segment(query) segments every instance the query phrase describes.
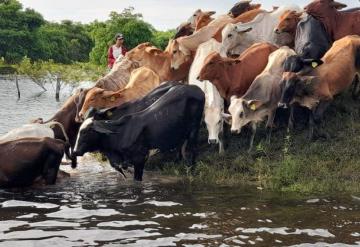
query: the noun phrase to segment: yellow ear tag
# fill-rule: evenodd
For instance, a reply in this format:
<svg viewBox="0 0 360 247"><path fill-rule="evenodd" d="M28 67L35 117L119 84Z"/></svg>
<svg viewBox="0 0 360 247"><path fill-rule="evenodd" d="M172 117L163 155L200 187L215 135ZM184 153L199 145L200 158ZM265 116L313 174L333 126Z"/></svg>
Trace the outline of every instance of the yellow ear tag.
<svg viewBox="0 0 360 247"><path fill-rule="evenodd" d="M314 69L315 68L318 66L318 63L314 61L314 62L311 63L311 65Z"/></svg>
<svg viewBox="0 0 360 247"><path fill-rule="evenodd" d="M254 111L256 110L256 105L255 104L251 104L250 107L251 110Z"/></svg>
<svg viewBox="0 0 360 247"><path fill-rule="evenodd" d="M116 96L112 96L110 99L111 102L114 102L116 98L114 97Z"/></svg>
<svg viewBox="0 0 360 247"><path fill-rule="evenodd" d="M114 114L110 111L108 111L107 114L108 117L110 117Z"/></svg>

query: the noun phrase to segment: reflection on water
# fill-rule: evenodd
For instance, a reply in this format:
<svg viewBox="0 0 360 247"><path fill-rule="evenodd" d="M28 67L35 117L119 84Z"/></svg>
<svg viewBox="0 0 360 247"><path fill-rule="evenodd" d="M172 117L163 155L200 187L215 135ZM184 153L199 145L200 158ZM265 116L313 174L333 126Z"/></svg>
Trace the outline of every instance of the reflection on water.
<svg viewBox="0 0 360 247"><path fill-rule="evenodd" d="M101 165L89 157L84 157L80 162L78 169L72 170L68 165L61 168L71 174L70 178L61 178L56 185L45 187L35 186L31 188L0 190L0 246L148 246L286 246L360 246L360 204L359 195L338 195L304 198L300 198L293 194L281 194L265 192L251 187L243 187L203 186L189 183L175 178L162 176L146 171L143 183L134 182L130 179L126 180L108 165ZM36 99L30 98L35 94L29 91L29 95L18 102L10 93L3 92L5 86L0 91L3 107L1 112L0 133L4 133L11 127L25 123L28 119L41 116L45 118L50 117L59 106L54 100L53 95L47 92ZM34 112L28 112L22 108L30 109Z"/></svg>
<svg viewBox="0 0 360 247"><path fill-rule="evenodd" d="M360 203L350 196L336 197L298 198L291 194L278 194L262 192L254 188L211 187L206 188L199 185L193 185L175 178L165 177L147 171L143 183L138 183L124 179L107 164L101 165L88 157L79 162L82 163L76 171L66 166L61 169L71 173L71 178L63 178L54 186L23 189L0 190L0 246L30 246L36 242L36 246L81 246L85 245L116 246L243 246L251 245L258 246L356 246L360 244ZM308 200L315 200L311 204Z"/></svg>

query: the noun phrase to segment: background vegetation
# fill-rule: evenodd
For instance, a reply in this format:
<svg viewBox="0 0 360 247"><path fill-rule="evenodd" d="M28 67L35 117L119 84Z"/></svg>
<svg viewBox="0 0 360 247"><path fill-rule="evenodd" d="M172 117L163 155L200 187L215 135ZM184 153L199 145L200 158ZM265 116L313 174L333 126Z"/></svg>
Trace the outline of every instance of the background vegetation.
<svg viewBox="0 0 360 247"><path fill-rule="evenodd" d="M125 9L120 13L114 12L110 13L109 19L103 22L95 21L89 24L75 23L66 19L60 23L55 23L47 21L43 18L41 14L31 9L23 9L23 6L16 0L0 0L0 57L4 58L4 62L8 64L19 64L24 57L29 58L31 62L42 60L47 61L51 60L55 63L67 64L71 64L75 62L89 62L97 65L106 66L106 56L108 48L114 41L115 34L120 32L124 34L125 38L125 45L130 49L143 42L150 41L160 48L165 48L170 37L173 36L173 31L168 31L164 32L155 30L150 24L142 21L142 15L138 13L134 13L134 8L130 7Z"/></svg>

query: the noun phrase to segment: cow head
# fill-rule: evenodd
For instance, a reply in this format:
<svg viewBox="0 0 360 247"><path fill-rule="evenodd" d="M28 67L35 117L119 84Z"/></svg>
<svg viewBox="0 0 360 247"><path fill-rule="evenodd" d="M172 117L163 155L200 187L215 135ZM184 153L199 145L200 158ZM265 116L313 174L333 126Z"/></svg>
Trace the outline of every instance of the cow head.
<svg viewBox="0 0 360 247"><path fill-rule="evenodd" d="M205 117L204 119L207 127L208 133L208 143L211 144L218 144L219 142L219 134L223 132L223 122L222 114L224 110L223 107L215 106L206 106L205 109Z"/></svg>
<svg viewBox="0 0 360 247"><path fill-rule="evenodd" d="M115 93L112 91L107 91L103 89L95 87L88 92L85 98L85 100L81 110L79 113L80 120L84 120L84 116L85 116L87 112L91 107L97 109L107 108L116 105L121 97L121 94L117 93Z"/></svg>
<svg viewBox="0 0 360 247"><path fill-rule="evenodd" d="M347 5L333 0L315 0L308 5L304 7L304 9L307 13L312 15L315 17L324 17L332 13L337 10L347 7Z"/></svg>
<svg viewBox="0 0 360 247"><path fill-rule="evenodd" d="M169 41L168 47L166 49L167 53L168 51L171 57L171 68L176 70L180 68L181 65L185 63L191 59L191 51L185 47L180 44L179 39L176 39Z"/></svg>
<svg viewBox="0 0 360 247"><path fill-rule="evenodd" d="M202 13L203 13L201 9L197 9L188 20L188 21L191 25L192 28L195 29L196 25L195 26L196 18Z"/></svg>
<svg viewBox="0 0 360 247"><path fill-rule="evenodd" d="M244 13L253 9L261 8L259 7L262 5L258 4L250 4L252 0L244 0L235 4L230 10L228 14L230 16L233 18L235 18Z"/></svg>
<svg viewBox="0 0 360 247"><path fill-rule="evenodd" d="M280 16L280 20L278 26L274 29L275 33L279 34L285 32L291 33L295 33L296 31L297 25L301 19L301 17L302 13L297 13L299 12L287 10Z"/></svg>
<svg viewBox="0 0 360 247"><path fill-rule="evenodd" d="M291 56L290 56L285 59L283 67L285 72L300 72L303 74L309 73L314 69L320 65L323 64L323 61L319 59L304 59L297 55L293 55Z"/></svg>
<svg viewBox="0 0 360 247"><path fill-rule="evenodd" d="M184 23L183 23L176 29L177 31L174 37L174 39L176 39L180 37L187 36L191 35L194 31L194 28L193 28L191 23L190 22L186 22Z"/></svg>
<svg viewBox="0 0 360 247"><path fill-rule="evenodd" d="M112 132L100 126L96 122L93 118L87 118L82 124L79 131L74 149L73 154L75 156L83 156L85 153L97 151L100 143L101 134L111 134Z"/></svg>
<svg viewBox="0 0 360 247"><path fill-rule="evenodd" d="M127 53L126 56L130 61L136 62L142 66L143 62L149 55L153 55L162 51L155 47L150 43L148 42L145 43L143 43L134 48Z"/></svg>
<svg viewBox="0 0 360 247"><path fill-rule="evenodd" d="M208 55L205 60L202 68L197 79L201 81L207 80L211 81L215 79L220 79L219 67L223 60L220 55L216 52L213 52Z"/></svg>
<svg viewBox="0 0 360 247"><path fill-rule="evenodd" d="M230 23L225 26L225 27L222 32L222 43L220 53L224 55L231 55L231 50L238 46L239 44L248 43L250 42L247 33L252 30L252 27L246 25L246 24L239 26L238 26L234 24Z"/></svg>
<svg viewBox="0 0 360 247"><path fill-rule="evenodd" d="M235 97L237 96L232 96L231 99L231 103L229 107L229 112L231 116L231 132L233 133L240 134L242 128L254 119L257 119L254 115L258 113L263 104L260 100L252 100L248 101L241 98Z"/></svg>
<svg viewBox="0 0 360 247"><path fill-rule="evenodd" d="M311 94L316 77L312 76L305 76L300 73L288 72L284 72L282 79L280 83L282 87L282 95L280 103L280 105L284 106L285 105L286 106L292 103L295 97L301 97L306 96Z"/></svg>
<svg viewBox="0 0 360 247"><path fill-rule="evenodd" d="M216 13L216 11L206 11L208 12L203 12L198 16L197 17L195 21L195 31L197 31L203 27L208 25L214 18L210 17Z"/></svg>

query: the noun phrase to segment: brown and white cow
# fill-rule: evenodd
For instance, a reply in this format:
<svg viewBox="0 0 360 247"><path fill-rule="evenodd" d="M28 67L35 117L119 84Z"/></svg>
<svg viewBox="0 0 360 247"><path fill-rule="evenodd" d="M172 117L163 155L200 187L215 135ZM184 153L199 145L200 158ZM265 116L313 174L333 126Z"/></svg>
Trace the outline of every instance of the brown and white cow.
<svg viewBox="0 0 360 247"><path fill-rule="evenodd" d="M277 49L277 47L268 43L258 43L253 45L243 53L236 59L221 57L219 53L211 53L206 59L198 78L200 80L208 80L216 86L221 96L229 102L231 96L235 95L240 97L246 92L257 75L258 75L263 71L267 64L269 55Z"/></svg>
<svg viewBox="0 0 360 247"><path fill-rule="evenodd" d="M79 114L79 116L83 119L88 110L92 107L96 109L109 108L115 107L127 102L143 97L153 89L160 85L160 78L155 72L150 69L146 67L140 67L132 72L129 83L125 88L115 92L111 91L107 91L103 89L99 88L94 88L89 91L86 96L85 101Z"/></svg>
<svg viewBox="0 0 360 247"><path fill-rule="evenodd" d="M250 143L250 150L252 147L256 131L257 124L263 121L267 116L267 122L266 126L271 130L275 115L276 110L281 99L282 91L280 82L284 71L283 66L284 62L289 56L296 55L295 51L286 46L284 46L270 54L268 64L261 74L257 76L247 91L242 97L232 96L231 99L231 103L229 107L230 116L226 116L231 118L231 132L234 133L239 134L244 126L251 123L253 131Z"/></svg>
<svg viewBox="0 0 360 247"><path fill-rule="evenodd" d="M315 60L309 61L309 65L316 69L301 71L297 73L291 72L284 72L282 80L284 87L282 98L282 103L287 104L298 104L311 110L310 119L310 138L313 138L315 123L320 121L326 108L336 95L350 87L355 77L359 76L360 70L360 36L354 35L347 36L335 42L328 52L324 56L321 60Z"/></svg>

